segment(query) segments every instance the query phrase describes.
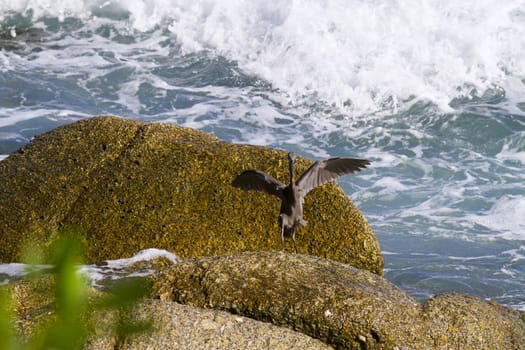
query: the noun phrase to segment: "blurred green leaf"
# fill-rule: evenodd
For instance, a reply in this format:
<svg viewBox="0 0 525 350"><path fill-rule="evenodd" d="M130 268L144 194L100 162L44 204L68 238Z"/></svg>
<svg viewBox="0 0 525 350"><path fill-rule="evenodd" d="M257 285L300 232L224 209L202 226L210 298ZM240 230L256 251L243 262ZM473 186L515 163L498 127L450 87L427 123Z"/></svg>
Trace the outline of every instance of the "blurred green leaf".
<svg viewBox="0 0 525 350"><path fill-rule="evenodd" d="M101 301L101 307L112 308L119 308L131 306L148 295L150 292L150 286L145 278L128 278L116 282L113 286L109 288L109 295Z"/></svg>
<svg viewBox="0 0 525 350"><path fill-rule="evenodd" d="M0 349L11 350L19 349L20 347L15 336L15 332L13 327L13 323L15 319L15 315L13 309L12 300L10 295L7 291L6 287L0 287Z"/></svg>
<svg viewBox="0 0 525 350"><path fill-rule="evenodd" d="M21 347L22 342L14 330L17 317L10 301L10 295L6 292L6 288L0 288L0 349L12 350L21 349L80 349L89 336L89 330L94 331L95 313L100 312L114 312L117 316L113 328L118 343L123 342L131 336L148 331L152 326L152 322L148 320L136 320L132 309L145 297L149 294L149 285L144 278L131 278L117 282L108 292L106 296L101 297L95 302L90 302L88 296L89 287L84 277L78 273L78 267L82 262L82 255L83 247L75 230L63 230L58 235L58 239L54 241L48 252L43 252L33 246L26 249L26 256L30 255L29 260L33 267L29 275L32 280L46 273L51 273L55 275L55 314L39 325L37 330L31 338L24 341L27 346ZM36 268L36 264L43 264L42 257L48 257L46 262L51 264L50 268L42 269Z"/></svg>

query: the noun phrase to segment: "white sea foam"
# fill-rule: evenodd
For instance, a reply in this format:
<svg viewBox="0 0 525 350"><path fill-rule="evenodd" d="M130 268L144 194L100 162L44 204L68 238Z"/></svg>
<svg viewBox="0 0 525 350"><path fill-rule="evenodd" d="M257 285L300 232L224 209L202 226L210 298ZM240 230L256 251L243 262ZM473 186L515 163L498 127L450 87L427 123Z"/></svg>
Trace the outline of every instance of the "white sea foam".
<svg viewBox="0 0 525 350"><path fill-rule="evenodd" d="M152 269L128 270L131 266L138 262L154 260L160 258L164 258L175 264L182 260L176 255L163 249L150 248L139 252L131 258L127 258L107 261L103 264L86 265L78 267L78 271L86 276L90 280L93 285L97 286L101 281L119 279L125 277L130 277L143 276L153 273ZM0 281L0 285L9 281L19 279L27 275L30 267L38 269L48 269L52 265L43 265L33 266L21 263L10 263L8 264L0 264L0 274L7 276L6 281Z"/></svg>
<svg viewBox="0 0 525 350"><path fill-rule="evenodd" d="M7 264L0 264L0 273L4 279L2 281L0 278L0 285L4 285L9 283L13 281L19 280L23 278L29 274L33 272L38 272L40 271L44 273L52 268L52 265L32 265L20 263L9 263Z"/></svg>
<svg viewBox="0 0 525 350"><path fill-rule="evenodd" d="M0 19L9 17L8 10L33 15L31 26L47 32L40 41L25 40L23 28L8 26L3 34L18 34L7 45L20 45L20 49L0 49L0 78L12 79L1 92L0 129L27 137L64 122L63 118L77 118L95 114L119 114L125 117L167 122L211 131L230 141L262 144L290 149L313 158L343 155L372 159L369 169L339 181L357 202L381 239L399 233L401 249L412 242L413 235L425 235L440 240L447 237L474 241L483 236L497 243L502 239L524 240L524 224L521 219L524 152L523 132L525 59L525 3L521 1L428 1L420 0L379 2L367 0L248 1L90 0L32 0L0 2ZM448 102L460 96L472 97L471 104L463 101L451 107ZM2 145L9 151L18 144L9 138ZM476 99L487 90L499 98ZM400 267L390 266L386 271L394 271ZM456 108L452 114L441 113ZM517 274L512 267L505 270Z"/></svg>
<svg viewBox="0 0 525 350"><path fill-rule="evenodd" d="M244 71L263 78L288 96L290 101L297 103L313 96L327 103L357 114L373 113L386 108L390 111L402 107L407 100L413 102L412 96L432 101L443 109L448 110L448 104L455 97L482 93L488 88L499 86L509 91L508 96L523 99L524 84L520 80L525 74L525 61L521 58L525 48L525 4L521 1L425 1L421 0L380 2L360 0L308 1L222 1L114 0L65 0L50 2L46 0L7 1L0 4L0 13L5 16L8 11L26 12L32 10L35 18L42 16L56 16L61 20L70 15L90 22L103 12L124 11L130 15L125 25L139 31L149 30L166 23L186 52L209 51L236 61Z"/></svg>
<svg viewBox="0 0 525 350"><path fill-rule="evenodd" d="M394 107L413 95L431 100L445 109L452 98L458 95L458 89L469 86L482 92L493 85L505 86L506 75L523 76L525 65L519 57L524 48L523 3L511 2L503 6L492 1L460 3L452 1L436 2L421 1L378 3L365 0L323 2L319 1L300 2L279 1L268 4L264 2L181 2L171 27L186 50L192 51L210 48L240 63L243 68L264 78L294 98L299 98L309 91L331 104L342 106L350 103L358 113L374 112L390 99ZM459 94L471 94L469 88Z"/></svg>
<svg viewBox="0 0 525 350"><path fill-rule="evenodd" d="M494 231L499 232L498 236L502 238L513 240L525 240L525 218L523 214L525 211L525 197L521 196L515 196L507 195L497 200L490 210L485 213L478 215L470 215L469 219Z"/></svg>
<svg viewBox="0 0 525 350"><path fill-rule="evenodd" d="M156 259L159 258L165 258L169 260L174 263L180 262L182 260L176 255L168 251L161 249L154 248L150 248L141 251L134 255L133 257L113 260L108 260L106 266L113 268L119 268L131 265L137 262Z"/></svg>
<svg viewBox="0 0 525 350"><path fill-rule="evenodd" d="M150 274L154 271L150 269L142 269L139 271L129 271L128 268L138 262L149 261L160 258L164 258L175 264L182 260L176 254L161 249L151 248L140 251L134 257L106 261L104 264L89 265L83 267L79 270L86 275L93 285L98 286L101 281L110 279L119 279L123 277L130 277L145 276Z"/></svg>
<svg viewBox="0 0 525 350"><path fill-rule="evenodd" d="M507 250L507 251L502 252L502 254L507 255L511 257L511 262L524 261L525 261L525 245L521 245L519 248Z"/></svg>
<svg viewBox="0 0 525 350"><path fill-rule="evenodd" d="M468 188L459 188L442 191L402 211L398 215L401 220L413 220L418 217L426 219L431 226L425 225L423 233L430 233L438 236L460 238L467 240L477 239L492 240L496 239L515 240L525 240L525 220L522 215L525 209L525 198L520 196L505 195L494 203L490 209L476 212L472 209L463 209L461 206L464 201L479 201L483 206L487 199L474 195L457 195L456 191L466 193L470 192Z"/></svg>
<svg viewBox="0 0 525 350"><path fill-rule="evenodd" d="M515 145L507 143L504 144L501 151L496 155L496 158L502 160L508 160L515 161L519 162L521 166L525 164L525 133L521 132L516 134L514 138L517 144Z"/></svg>
<svg viewBox="0 0 525 350"><path fill-rule="evenodd" d="M9 278L3 281L0 280L0 285L2 285L8 283L10 277L11 278L20 278L26 275L27 273L27 269L28 265L20 263L11 263L9 264L0 264L0 274L7 276L9 276Z"/></svg>
<svg viewBox="0 0 525 350"><path fill-rule="evenodd" d="M373 188L378 188L380 189L379 194L384 195L388 195L397 192L401 191L405 191L408 187L402 183L397 179L389 176L385 176L376 181L372 187Z"/></svg>
<svg viewBox="0 0 525 350"><path fill-rule="evenodd" d="M24 108L20 109L11 109L9 115L2 115L0 111L0 127L12 125L22 121L29 120L37 118L44 116L48 116L54 112L46 109L33 110Z"/></svg>

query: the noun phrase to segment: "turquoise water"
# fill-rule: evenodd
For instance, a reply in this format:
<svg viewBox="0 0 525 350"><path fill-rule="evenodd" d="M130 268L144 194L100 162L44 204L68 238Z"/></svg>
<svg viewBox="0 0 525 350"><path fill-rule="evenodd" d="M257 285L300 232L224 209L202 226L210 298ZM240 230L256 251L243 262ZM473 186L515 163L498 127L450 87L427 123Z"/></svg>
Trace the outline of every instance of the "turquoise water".
<svg viewBox="0 0 525 350"><path fill-rule="evenodd" d="M61 125L95 115L111 114L137 120L166 122L202 129L231 142L260 144L290 150L313 159L331 156L365 157L373 161L370 169L338 181L347 194L362 210L379 238L386 261L386 277L416 297L426 297L442 292L454 291L477 295L525 310L525 172L525 60L525 4L512 1L443 1L381 2L369 1L277 1L270 4L264 1L178 1L176 5L168 1L63 1L51 6L43 0L29 2L15 1L0 4L0 154L6 155L28 142L35 135Z"/></svg>

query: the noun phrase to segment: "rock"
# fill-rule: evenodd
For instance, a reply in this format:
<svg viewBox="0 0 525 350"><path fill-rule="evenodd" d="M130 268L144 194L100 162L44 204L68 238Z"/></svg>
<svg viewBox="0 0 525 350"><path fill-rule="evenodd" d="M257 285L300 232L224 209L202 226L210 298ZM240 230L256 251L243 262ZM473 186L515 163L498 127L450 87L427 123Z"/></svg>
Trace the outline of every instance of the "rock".
<svg viewBox="0 0 525 350"><path fill-rule="evenodd" d="M502 306L495 302L489 302L470 296L454 293L447 293L431 298L423 304L424 310L423 319L427 326L427 331L431 340L430 344L435 348L440 349L450 348L450 344L454 344L457 349L525 349L525 314Z"/></svg>
<svg viewBox="0 0 525 350"><path fill-rule="evenodd" d="M0 241L0 262L20 261L22 241L47 245L62 227L76 227L88 247L85 259L88 263L131 256L142 249L153 247L172 251L183 258L251 251L280 249L278 226L279 199L265 194L244 191L231 187L231 181L242 171L251 168L259 168L284 181L288 176L286 152L265 147L233 144L221 141L210 134L169 124L145 123L113 117L95 117L60 127L39 136L17 152L0 162ZM337 260L382 275L383 260L377 240L366 220L335 182L313 190L305 199L305 219L310 223L297 233L300 252ZM305 170L313 161L298 158L297 172Z"/></svg>
<svg viewBox="0 0 525 350"><path fill-rule="evenodd" d="M358 349L525 349L525 323L520 313L481 299L456 294L440 295L421 305L401 290L378 275L337 262L316 257L278 252L258 252L236 255L211 257L191 259L165 269L154 278L154 293L163 300L171 300L193 306L218 309L287 327L321 340L337 348Z"/></svg>
<svg viewBox="0 0 525 350"><path fill-rule="evenodd" d="M257 321L249 318L233 315L228 312L191 307L172 302L156 300L147 300L138 307L137 314L139 318L148 319L153 318L154 324L153 332L127 339L123 343L117 344L114 337L95 337L86 348L99 350L104 349L195 349L326 349L331 349L331 347L318 340L286 328L279 327L269 323Z"/></svg>
<svg viewBox="0 0 525 350"><path fill-rule="evenodd" d="M115 321L117 317L115 310L105 310L94 313L85 321L94 325L89 327L90 332L86 343L83 348L97 350L114 349L216 349L331 349L331 347L320 341L298 332L223 311L198 308L183 305L169 301L146 299L133 308L132 317L136 320L152 320L153 329L143 334L119 339L115 336ZM23 281L7 286L0 286L0 290L5 287L14 297L14 307L18 317L16 322L17 330L24 338L30 338L40 330L39 326L53 320L55 316L54 306L55 301L54 296L55 288L54 279L48 275L30 282ZM89 292L91 304L95 304L107 294L91 288Z"/></svg>

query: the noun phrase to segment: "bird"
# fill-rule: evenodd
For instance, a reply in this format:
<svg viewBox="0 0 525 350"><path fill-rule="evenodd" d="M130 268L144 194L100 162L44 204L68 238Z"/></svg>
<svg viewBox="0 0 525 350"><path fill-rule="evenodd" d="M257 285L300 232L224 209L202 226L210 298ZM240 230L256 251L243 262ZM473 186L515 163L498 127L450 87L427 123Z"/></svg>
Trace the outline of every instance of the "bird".
<svg viewBox="0 0 525 350"><path fill-rule="evenodd" d="M286 185L263 171L256 169L252 169L244 171L233 180L232 186L245 190L254 190L277 196L281 199L281 206L278 220L280 231L282 246L283 251L285 248L285 238L291 237L293 241L295 252L298 253L298 250L295 236L296 230L308 224L303 218L303 207L304 197L313 189L339 177L345 175L350 174L365 168L370 164L370 161L365 159L345 158L340 157L330 158L317 161L311 166L295 181L294 176L294 165L296 157L295 153L288 152L290 183Z"/></svg>

